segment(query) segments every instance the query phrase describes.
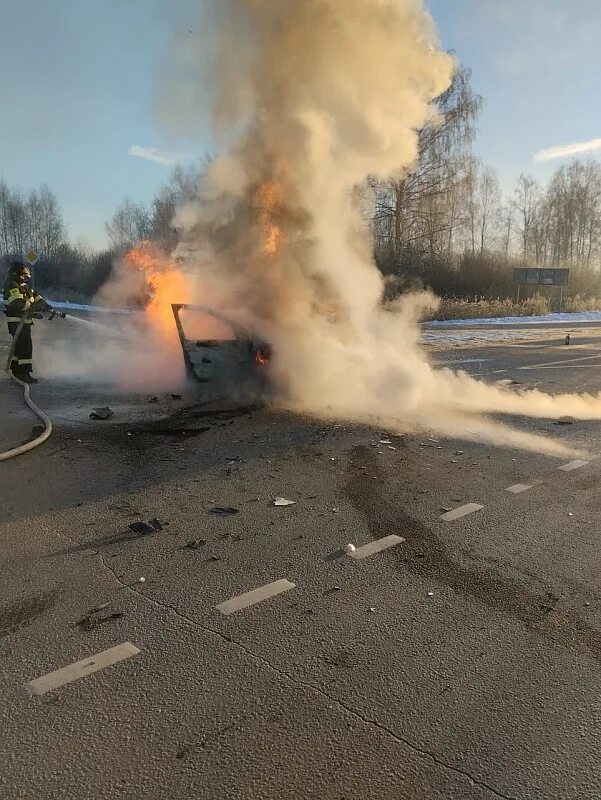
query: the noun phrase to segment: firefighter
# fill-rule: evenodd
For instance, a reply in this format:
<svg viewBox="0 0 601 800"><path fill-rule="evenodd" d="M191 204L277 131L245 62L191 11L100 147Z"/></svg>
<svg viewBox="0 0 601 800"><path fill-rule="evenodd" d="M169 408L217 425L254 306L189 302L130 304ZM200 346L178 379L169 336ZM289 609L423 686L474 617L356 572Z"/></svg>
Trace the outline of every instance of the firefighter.
<svg viewBox="0 0 601 800"><path fill-rule="evenodd" d="M19 260L11 263L4 285L3 294L9 333L14 339L22 319L24 323L16 340L10 369L14 376L28 384L37 383L37 379L31 375L33 360L33 348L31 332L34 315L39 319L39 312L52 310L41 295L37 294L29 285L28 281L31 277L31 272L27 264Z"/></svg>

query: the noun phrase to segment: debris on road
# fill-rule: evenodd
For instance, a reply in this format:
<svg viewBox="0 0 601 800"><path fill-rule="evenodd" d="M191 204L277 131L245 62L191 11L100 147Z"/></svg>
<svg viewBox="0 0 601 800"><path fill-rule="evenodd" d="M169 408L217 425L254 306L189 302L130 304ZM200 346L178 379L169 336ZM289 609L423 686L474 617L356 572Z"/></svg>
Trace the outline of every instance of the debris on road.
<svg viewBox="0 0 601 800"><path fill-rule="evenodd" d="M171 395L170 395L173 400L182 400L183 398L184 397L180 394L171 393Z"/></svg>
<svg viewBox="0 0 601 800"><path fill-rule="evenodd" d="M209 513L217 516L224 517L231 516L235 515L239 513L239 509L234 507L215 507L210 509Z"/></svg>
<svg viewBox="0 0 601 800"><path fill-rule="evenodd" d="M130 588L137 585L138 584L147 582L145 577L141 577L136 580L132 581L128 583L124 583L122 584L122 588Z"/></svg>
<svg viewBox="0 0 601 800"><path fill-rule="evenodd" d="M434 592L430 591L427 594L429 598L434 597Z"/></svg>
<svg viewBox="0 0 601 800"><path fill-rule="evenodd" d="M142 536L151 534L156 532L162 528L156 528L151 524L146 523L142 521L136 521L129 524L128 526L131 531L137 534Z"/></svg>
<svg viewBox="0 0 601 800"><path fill-rule="evenodd" d="M124 612L114 612L103 616L99 615L98 611L91 611L76 623L81 629L87 632L91 631L103 624L122 618L124 616Z"/></svg>
<svg viewBox="0 0 601 800"><path fill-rule="evenodd" d="M565 338L564 343L567 347L568 346L571 344L571 335L568 333Z"/></svg>
<svg viewBox="0 0 601 800"><path fill-rule="evenodd" d="M89 416L91 419L98 420L106 420L113 416L114 412L110 407L106 406L107 407L102 407L93 409Z"/></svg>
<svg viewBox="0 0 601 800"><path fill-rule="evenodd" d="M88 615L95 614L96 614L104 610L109 607L110 603L106 602L92 609L88 612Z"/></svg>
<svg viewBox="0 0 601 800"><path fill-rule="evenodd" d="M188 541L185 545L183 549L187 549L196 550L206 544L206 540L202 539L196 539Z"/></svg>
<svg viewBox="0 0 601 800"><path fill-rule="evenodd" d="M149 521L149 523L156 531L160 531L163 530L163 524L158 518L154 518Z"/></svg>
<svg viewBox="0 0 601 800"><path fill-rule="evenodd" d="M383 445L392 445L392 441L388 439L381 439L379 443Z"/></svg>
<svg viewBox="0 0 601 800"><path fill-rule="evenodd" d="M557 606L559 602L559 597L548 591L545 595L545 601L540 607L540 611L545 614L549 614L555 611Z"/></svg>
<svg viewBox="0 0 601 800"><path fill-rule="evenodd" d="M273 505L277 507L283 507L290 506L296 504L296 501L294 501L288 500L282 497L276 497L273 502Z"/></svg>
<svg viewBox="0 0 601 800"><path fill-rule="evenodd" d="M345 546L344 551L347 554L349 554L356 551L356 548L354 544L350 543Z"/></svg>
<svg viewBox="0 0 601 800"><path fill-rule="evenodd" d="M554 424L557 425L572 425L575 423L575 419L572 417L566 416L558 419Z"/></svg>
<svg viewBox="0 0 601 800"><path fill-rule="evenodd" d="M148 403L153 404L155 404L159 402L159 400L158 396L152 396L148 401Z"/></svg>

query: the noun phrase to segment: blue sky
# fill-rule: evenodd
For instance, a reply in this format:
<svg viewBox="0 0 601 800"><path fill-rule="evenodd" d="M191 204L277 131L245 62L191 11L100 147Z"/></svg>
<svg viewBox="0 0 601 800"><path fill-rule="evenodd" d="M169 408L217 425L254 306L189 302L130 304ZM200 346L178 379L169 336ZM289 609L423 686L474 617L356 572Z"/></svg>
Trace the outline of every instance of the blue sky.
<svg viewBox="0 0 601 800"><path fill-rule="evenodd" d="M130 147L155 148L162 152L202 155L210 145L207 140L186 141L175 139L160 126L155 113L156 94L174 37L197 25L201 0L4 0L0 16L0 107L2 111L0 178L27 191L45 181L57 193L72 238L84 235L95 247L105 243L104 223L125 196L148 201L169 172L170 166L127 154ZM461 60L473 70L473 86L486 100L478 126L477 154L497 169L506 191L523 170L544 180L561 161L533 164L533 154L544 148L601 137L601 113L598 102L601 67L601 5L597 0L429 0L428 4L438 24L444 48L454 49Z"/></svg>

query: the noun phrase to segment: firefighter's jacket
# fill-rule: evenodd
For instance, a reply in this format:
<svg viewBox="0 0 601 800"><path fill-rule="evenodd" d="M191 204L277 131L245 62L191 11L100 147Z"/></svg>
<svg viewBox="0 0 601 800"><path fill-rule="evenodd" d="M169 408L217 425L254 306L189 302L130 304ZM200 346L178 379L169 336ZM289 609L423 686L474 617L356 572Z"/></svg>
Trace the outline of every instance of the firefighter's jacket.
<svg viewBox="0 0 601 800"><path fill-rule="evenodd" d="M33 323L32 314L38 312L51 309L42 296L38 294L27 284L26 280L18 276L9 274L4 284L3 293L3 297L7 322L19 322L25 316L25 324L29 324Z"/></svg>

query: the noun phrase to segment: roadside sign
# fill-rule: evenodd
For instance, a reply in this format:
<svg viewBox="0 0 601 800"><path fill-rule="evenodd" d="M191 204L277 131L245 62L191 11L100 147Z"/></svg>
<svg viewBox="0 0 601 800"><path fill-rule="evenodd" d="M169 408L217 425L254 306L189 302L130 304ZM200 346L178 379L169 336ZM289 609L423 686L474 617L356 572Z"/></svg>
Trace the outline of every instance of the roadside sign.
<svg viewBox="0 0 601 800"><path fill-rule="evenodd" d="M564 287L569 285L569 269L549 268L516 268L513 272L513 283L518 285L527 286L555 286Z"/></svg>
<svg viewBox="0 0 601 800"><path fill-rule="evenodd" d="M39 259L41 255L32 249L25 254L25 258L28 263L33 267Z"/></svg>

